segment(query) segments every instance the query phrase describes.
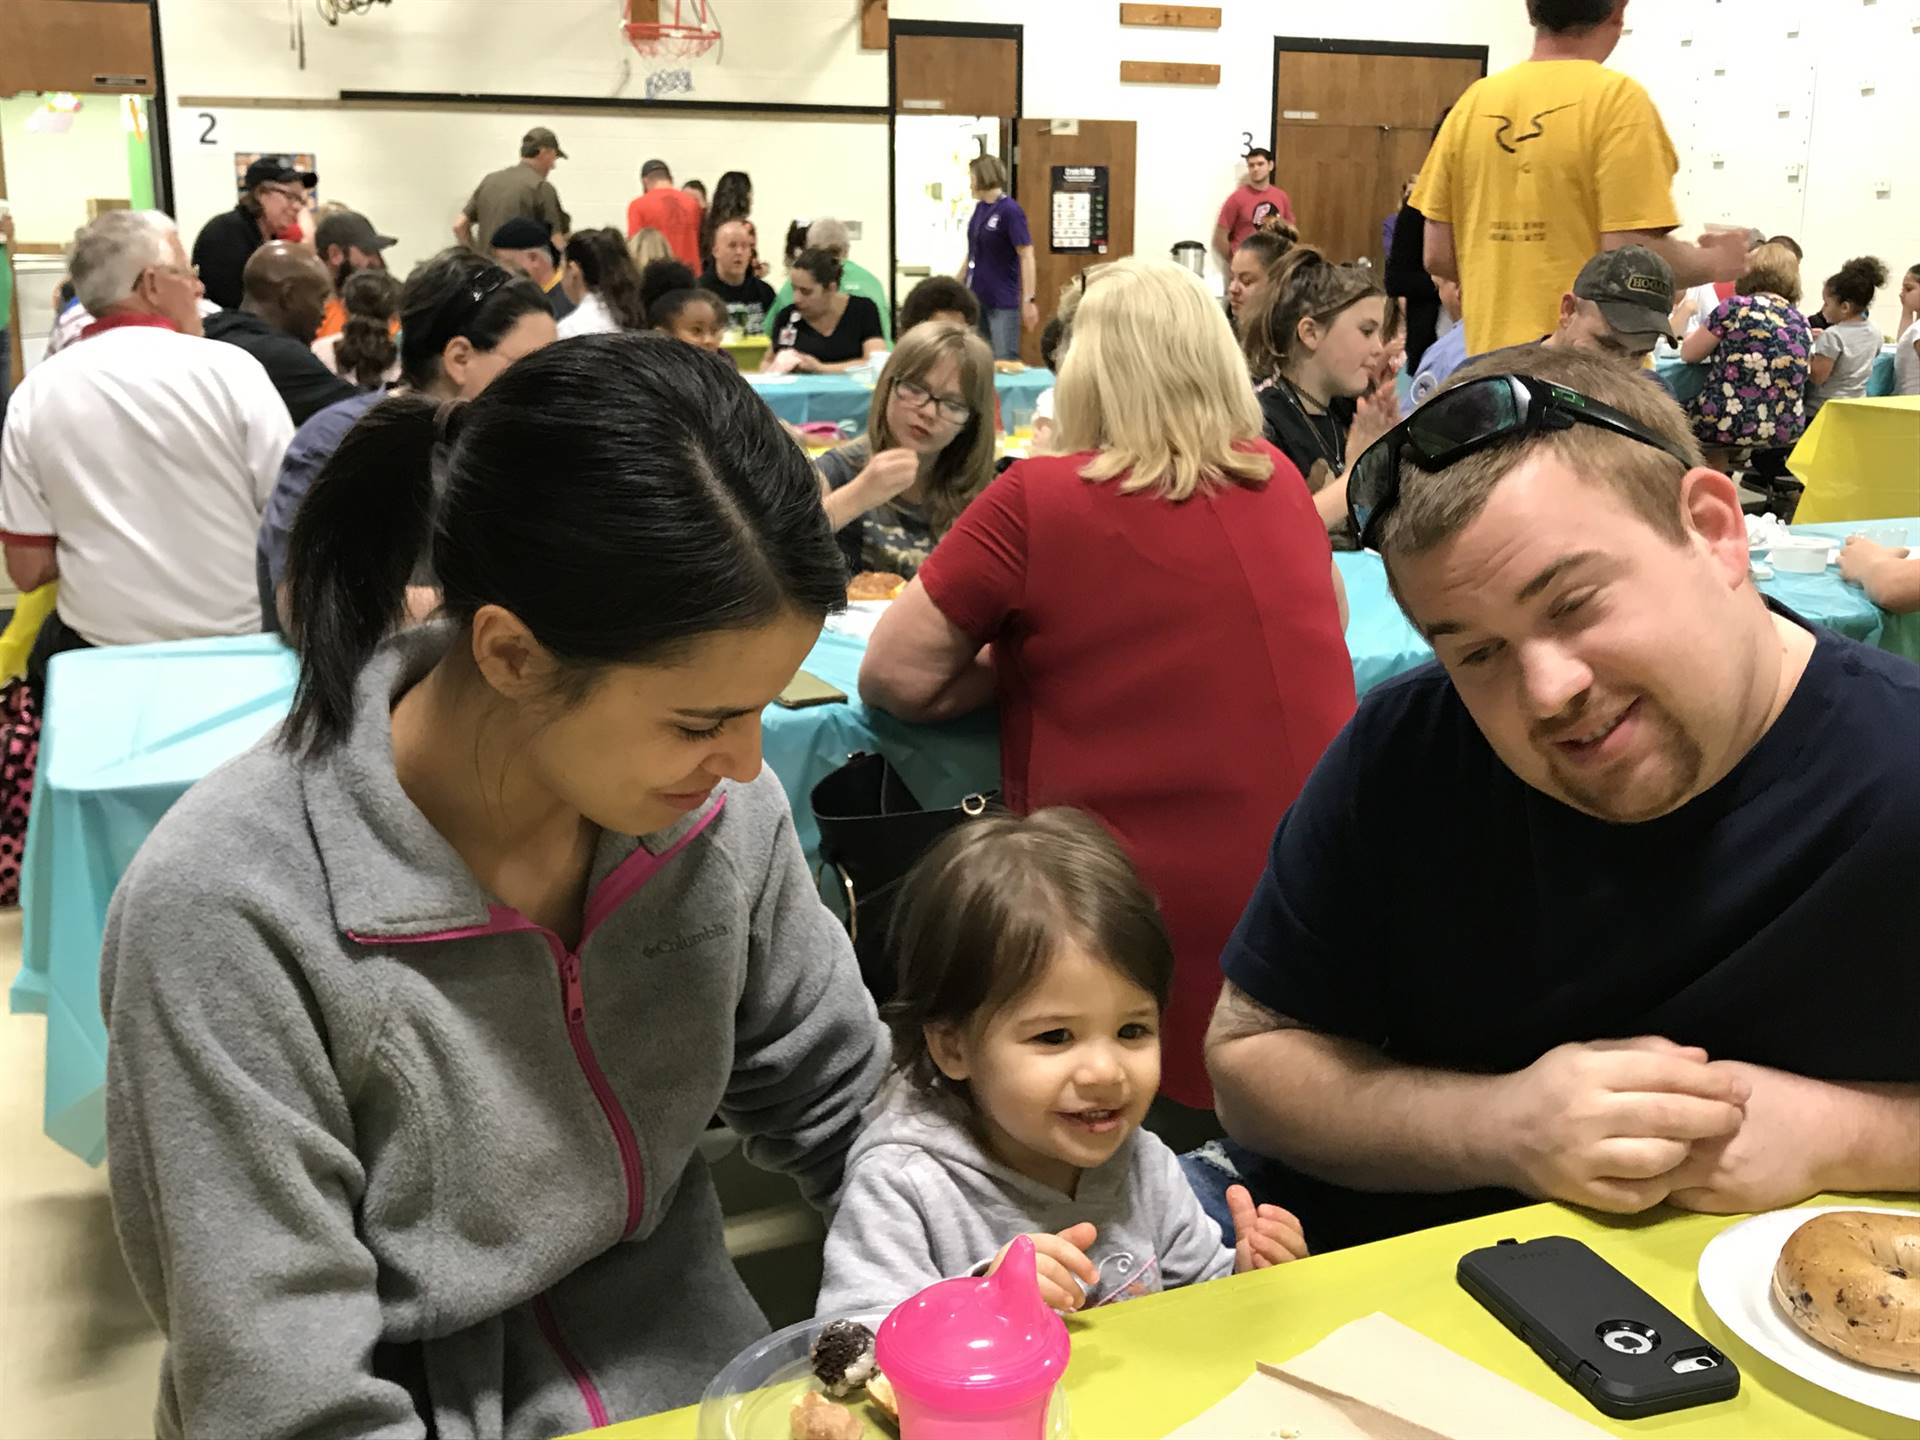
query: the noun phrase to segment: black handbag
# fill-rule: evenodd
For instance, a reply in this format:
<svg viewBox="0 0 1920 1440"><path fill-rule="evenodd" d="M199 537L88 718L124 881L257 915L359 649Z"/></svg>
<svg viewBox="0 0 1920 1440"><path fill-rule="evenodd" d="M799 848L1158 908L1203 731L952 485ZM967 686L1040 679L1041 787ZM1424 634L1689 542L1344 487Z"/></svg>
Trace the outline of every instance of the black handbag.
<svg viewBox="0 0 1920 1440"><path fill-rule="evenodd" d="M864 980L877 1001L884 1003L897 987L897 969L888 944L892 913L903 880L918 860L946 833L988 813L997 804L997 794L972 794L950 809L927 810L884 756L859 751L815 786L809 800L820 837L821 866L836 873L845 907L845 921Z"/></svg>

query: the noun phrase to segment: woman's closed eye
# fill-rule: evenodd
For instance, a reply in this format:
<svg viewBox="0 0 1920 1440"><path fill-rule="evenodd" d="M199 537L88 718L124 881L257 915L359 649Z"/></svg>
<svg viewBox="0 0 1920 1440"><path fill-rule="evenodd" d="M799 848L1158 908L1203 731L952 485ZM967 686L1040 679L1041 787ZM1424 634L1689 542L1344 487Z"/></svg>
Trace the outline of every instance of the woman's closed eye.
<svg viewBox="0 0 1920 1440"><path fill-rule="evenodd" d="M709 740L720 734L727 722L721 721L704 728L695 728L677 724L673 727L684 738L691 741Z"/></svg>

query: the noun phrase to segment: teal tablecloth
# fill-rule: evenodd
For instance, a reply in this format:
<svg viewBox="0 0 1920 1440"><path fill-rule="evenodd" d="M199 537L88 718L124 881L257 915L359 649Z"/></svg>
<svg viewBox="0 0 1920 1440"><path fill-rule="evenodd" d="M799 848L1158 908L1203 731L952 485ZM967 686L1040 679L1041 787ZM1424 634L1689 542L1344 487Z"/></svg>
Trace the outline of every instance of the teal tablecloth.
<svg viewBox="0 0 1920 1440"><path fill-rule="evenodd" d="M1656 375L1673 395L1684 404L1698 394L1704 382L1705 367L1699 364L1690 365L1675 357L1659 358L1655 364ZM1895 346L1885 345L1871 373L1867 393L1870 398L1894 394L1895 376Z"/></svg>
<svg viewBox="0 0 1920 1440"><path fill-rule="evenodd" d="M104 1155L105 1032L98 1005L98 964L106 911L114 889L145 837L175 800L214 767L260 740L283 716L291 698L295 668L290 653L272 636L74 652L55 658L23 879L23 966L10 994L13 1011L47 1014L45 1132L67 1149L96 1164ZM813 786L857 750L885 753L925 805L944 806L998 783L998 737L991 712L938 727L913 727L854 701L793 711L770 706L763 716L765 760L784 781L803 848L812 862L818 839L808 801ZM1377 555L1336 556L1352 608L1348 639L1360 692L1428 659L1432 653L1394 605ZM1782 575L1761 587L1815 623L1920 660L1920 616L1894 619L1831 571L1821 576ZM854 696L863 641L827 632L805 662L810 671ZM1814 527L1843 537L1853 526ZM1908 523L1920 540L1920 518Z"/></svg>
<svg viewBox="0 0 1920 1440"><path fill-rule="evenodd" d="M790 424L854 422L863 427L872 398L872 378L863 374L858 378L845 374L769 376L755 373L746 377L776 415ZM1001 429L1011 432L1030 423L1038 396L1054 384L1053 372L1043 369L1031 369L1015 374L996 374L995 384L1001 407Z"/></svg>

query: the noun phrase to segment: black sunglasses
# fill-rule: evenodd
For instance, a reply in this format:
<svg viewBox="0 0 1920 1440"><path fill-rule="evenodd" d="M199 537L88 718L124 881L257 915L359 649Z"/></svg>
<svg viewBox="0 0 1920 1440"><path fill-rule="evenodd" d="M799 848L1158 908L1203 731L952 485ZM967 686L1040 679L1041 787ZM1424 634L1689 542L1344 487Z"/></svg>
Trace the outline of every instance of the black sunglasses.
<svg viewBox="0 0 1920 1440"><path fill-rule="evenodd" d="M498 265L490 265L475 273L468 285L457 291L442 303L428 332L431 342L426 348L436 355L452 339L462 335L490 296L514 278L513 273Z"/></svg>
<svg viewBox="0 0 1920 1440"><path fill-rule="evenodd" d="M1478 379L1438 394L1368 448L1352 465L1348 481L1348 511L1363 548L1376 549L1379 527L1399 499L1402 463L1408 460L1429 473L1446 468L1485 448L1514 437L1569 429L1578 423L1599 428L1661 450L1690 470L1697 460L1620 411L1560 385L1517 373Z"/></svg>

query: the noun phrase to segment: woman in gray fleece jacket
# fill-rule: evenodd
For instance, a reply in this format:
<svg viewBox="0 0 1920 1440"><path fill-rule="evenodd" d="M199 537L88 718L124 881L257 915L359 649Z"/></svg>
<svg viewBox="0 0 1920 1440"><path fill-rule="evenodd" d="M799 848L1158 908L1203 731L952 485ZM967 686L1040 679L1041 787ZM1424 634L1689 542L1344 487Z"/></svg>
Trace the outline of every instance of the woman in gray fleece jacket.
<svg viewBox="0 0 1920 1440"><path fill-rule="evenodd" d="M285 729L197 785L158 826L115 895L102 963L110 1035L108 1125L116 1225L137 1285L168 1340L155 1423L161 1436L546 1436L683 1404L766 1324L728 1262L718 1204L695 1144L717 1112L760 1164L790 1173L824 1206L885 1064L882 1033L843 931L817 900L778 781L762 768L758 722L843 597L844 574L809 465L730 365L660 336L579 338L524 359L464 409L391 399L361 420L307 497L291 537L291 602L302 671ZM409 572L430 529L443 618L393 636Z"/></svg>

